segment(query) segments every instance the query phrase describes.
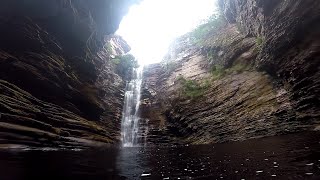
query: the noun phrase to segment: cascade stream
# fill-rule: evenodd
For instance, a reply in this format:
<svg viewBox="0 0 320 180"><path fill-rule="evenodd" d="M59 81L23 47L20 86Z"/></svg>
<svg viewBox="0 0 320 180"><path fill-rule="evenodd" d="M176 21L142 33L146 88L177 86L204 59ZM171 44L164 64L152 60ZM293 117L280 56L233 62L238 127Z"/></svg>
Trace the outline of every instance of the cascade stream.
<svg viewBox="0 0 320 180"><path fill-rule="evenodd" d="M140 100L141 95L142 73L142 68L138 68L133 70L134 77L133 77L131 81L126 84L126 88L124 101L124 105L122 117L121 127L122 145L125 147L132 147L137 145L138 144L139 122L140 119L138 114L139 110Z"/></svg>

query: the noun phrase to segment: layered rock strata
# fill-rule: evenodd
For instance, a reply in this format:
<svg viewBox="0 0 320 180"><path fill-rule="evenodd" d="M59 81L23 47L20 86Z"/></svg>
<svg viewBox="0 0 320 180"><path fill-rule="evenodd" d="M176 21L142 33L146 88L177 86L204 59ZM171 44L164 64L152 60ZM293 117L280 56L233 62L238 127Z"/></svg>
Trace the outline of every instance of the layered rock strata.
<svg viewBox="0 0 320 180"><path fill-rule="evenodd" d="M149 144L157 143L155 139L166 139L166 142L178 142L200 144L242 140L315 129L319 123L320 114L319 97L319 81L320 77L319 64L319 32L320 4L317 0L299 1L265 1L251 0L247 1L233 0L219 2L219 4L228 23L217 31L212 32L200 46L193 43L188 36L182 37L175 42L163 63L151 65L145 68L142 116L148 119L156 133L150 132ZM197 86L193 92L186 91L186 82L191 86Z"/></svg>
<svg viewBox="0 0 320 180"><path fill-rule="evenodd" d="M122 38L111 34L116 31L122 17L126 12L132 1L111 1L99 0L95 1L81 0L77 1L69 0L62 0L46 2L39 0L24 1L10 0L1 1L0 14L0 110L1 115L0 120L0 142L3 146L28 145L32 146L77 147L114 143L120 140L120 126L125 80L125 76L116 72L116 65L111 61L112 57L125 54L131 49Z"/></svg>

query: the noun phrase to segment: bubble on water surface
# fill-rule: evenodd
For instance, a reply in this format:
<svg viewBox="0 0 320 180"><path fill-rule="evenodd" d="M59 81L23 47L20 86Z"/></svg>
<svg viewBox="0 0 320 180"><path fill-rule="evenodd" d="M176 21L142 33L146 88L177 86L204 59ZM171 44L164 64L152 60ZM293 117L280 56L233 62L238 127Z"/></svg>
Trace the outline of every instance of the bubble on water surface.
<svg viewBox="0 0 320 180"><path fill-rule="evenodd" d="M151 176L151 173L145 173L141 174L141 177L144 177Z"/></svg>

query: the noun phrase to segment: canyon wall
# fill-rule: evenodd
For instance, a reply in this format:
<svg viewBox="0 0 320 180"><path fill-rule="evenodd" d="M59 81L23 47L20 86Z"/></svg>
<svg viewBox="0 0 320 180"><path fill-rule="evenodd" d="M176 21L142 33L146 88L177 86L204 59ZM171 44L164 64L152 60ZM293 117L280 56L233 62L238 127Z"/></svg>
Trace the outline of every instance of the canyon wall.
<svg viewBox="0 0 320 180"><path fill-rule="evenodd" d="M201 42L197 42L188 34L177 39L164 59L162 63L151 65L145 68L140 112L143 122L148 125L147 139L149 144L186 143L199 144L241 140L308 130L319 129L319 96L320 16L319 12L320 4L317 0L272 0L268 1L256 0L220 0L219 4L224 18L216 28L209 32ZM125 83L130 77L128 66L122 66L116 60L131 49L121 37L113 35L123 17L134 0L59 0L47 2L40 0L19 1L15 0L5 0L1 2L0 13L0 147L28 146L45 147L49 146L71 148L101 145L119 142L121 117Z"/></svg>
<svg viewBox="0 0 320 180"><path fill-rule="evenodd" d="M85 0L62 0L52 1L32 0L28 1L6 0L1 2L0 13L0 127L0 146L8 147L17 145L62 147L69 148L100 145L118 142L120 138L120 127L122 107L126 75L117 71L117 65L111 60L128 52L130 48L121 37L112 35L117 29L122 18L128 10L129 5L135 2L128 0L97 0L93 1Z"/></svg>
<svg viewBox="0 0 320 180"><path fill-rule="evenodd" d="M315 0L279 0L271 1L249 0L245 1L237 0L220 0L219 4L225 20L220 23L220 27L214 29L199 43L193 41L192 37L188 34L179 38L171 47L163 62L145 67L141 111L141 117L147 120L149 125L148 144L169 143L191 143L196 144L235 141L296 132L299 131L319 129L320 107L319 103L320 75L319 67L320 45L320 16L319 12L320 2Z"/></svg>

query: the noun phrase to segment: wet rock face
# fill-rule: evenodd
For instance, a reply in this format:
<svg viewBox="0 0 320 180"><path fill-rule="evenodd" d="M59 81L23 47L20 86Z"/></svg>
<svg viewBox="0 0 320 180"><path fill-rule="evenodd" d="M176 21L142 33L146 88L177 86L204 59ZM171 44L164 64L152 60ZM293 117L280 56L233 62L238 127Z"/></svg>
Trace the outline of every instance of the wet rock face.
<svg viewBox="0 0 320 180"><path fill-rule="evenodd" d="M1 126L5 131L0 135L2 144L22 144L42 146L55 146L68 141L71 147L74 141L78 146L97 144L97 142L112 143L119 140L121 115L123 99L123 92L125 84L123 78L115 72L115 64L111 62L112 57L128 52L130 48L120 36L108 35L116 30L130 3L129 1L104 1L100 0L93 2L84 0L76 1L68 1L62 0L46 3L36 0L26 2L14 1L7 1L1 2L0 15L0 64L1 96L0 100Z"/></svg>
<svg viewBox="0 0 320 180"><path fill-rule="evenodd" d="M313 130L319 123L320 113L319 96L319 49L319 12L320 4L317 0L301 1L265 1L251 0L247 1L230 0L219 2L229 24L219 31L211 36L200 47L189 45L187 40L179 40L174 48L167 57L171 63L168 69L168 63L153 65L146 68L144 80L145 98L147 103L141 109L144 114L153 114L153 118L149 115L149 123L154 123L161 133L151 133L152 137L168 138L170 142L196 143L194 144L234 141L306 130ZM183 89L184 85L181 79L192 80L205 88L198 90L196 97L189 97ZM221 71L215 67L223 67ZM151 139L151 143L155 142Z"/></svg>
<svg viewBox="0 0 320 180"><path fill-rule="evenodd" d="M109 128L100 122L88 120L66 109L54 104L37 99L29 93L6 81L0 79L0 87L1 93L0 97L1 117L0 127L1 131L0 135L1 139L0 143L5 146L26 145L38 147L48 146L47 147L80 148L108 143L112 143L117 132L112 132Z"/></svg>
<svg viewBox="0 0 320 180"><path fill-rule="evenodd" d="M283 84L287 87L290 92L291 99L296 110L297 118L304 120L319 120L319 95L320 85L319 80L320 76L319 69L320 34L319 13L320 2L315 0L299 1L290 0L288 1L256 1L254 0L245 2L235 0L231 0L224 3L220 2L225 13L233 14L234 21L249 35L258 36L262 39L262 43L261 52L256 60L256 66L267 71L275 78L279 78Z"/></svg>
<svg viewBox="0 0 320 180"><path fill-rule="evenodd" d="M26 16L37 22L38 25L45 28L50 34L55 36L64 47L64 52L71 51L79 55L85 52L78 48L84 48L84 43L91 40L103 43L103 36L110 34L116 31L123 16L128 11L128 6L136 0L97 0L94 2L87 0L79 0L75 1L71 0L60 0L49 2L44 2L40 0L31 0L22 2L18 0L4 0L0 9L0 13L7 18L21 16ZM100 49L99 43L97 47L91 47L95 52Z"/></svg>

